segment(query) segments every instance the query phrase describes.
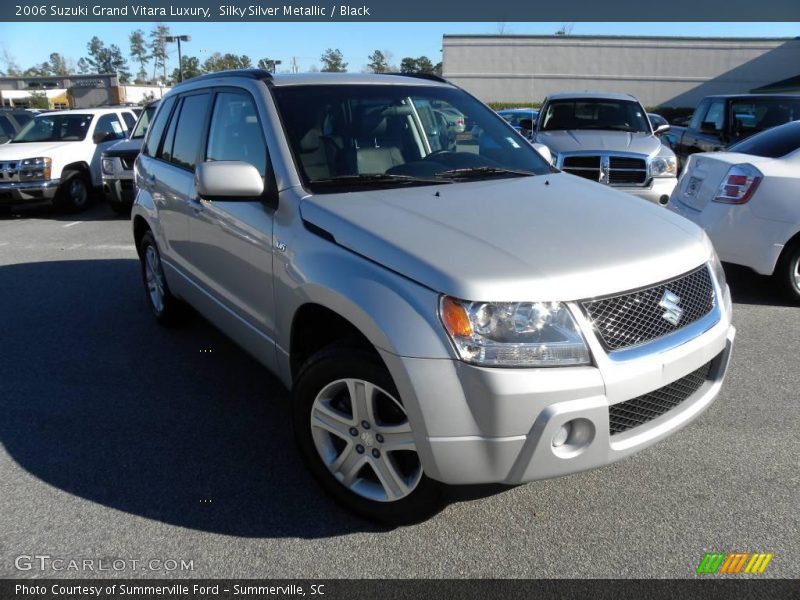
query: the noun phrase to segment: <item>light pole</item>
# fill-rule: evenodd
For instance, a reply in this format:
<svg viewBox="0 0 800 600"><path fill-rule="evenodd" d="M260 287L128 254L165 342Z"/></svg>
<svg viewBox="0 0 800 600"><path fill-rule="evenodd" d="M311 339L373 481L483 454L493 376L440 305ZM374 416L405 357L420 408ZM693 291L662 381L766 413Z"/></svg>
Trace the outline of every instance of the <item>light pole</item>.
<svg viewBox="0 0 800 600"><path fill-rule="evenodd" d="M181 41L186 42L191 41L191 35L177 35L175 36L165 36L164 41L168 43L177 42L178 53L179 63L179 82L183 81L182 59L181 48Z"/></svg>

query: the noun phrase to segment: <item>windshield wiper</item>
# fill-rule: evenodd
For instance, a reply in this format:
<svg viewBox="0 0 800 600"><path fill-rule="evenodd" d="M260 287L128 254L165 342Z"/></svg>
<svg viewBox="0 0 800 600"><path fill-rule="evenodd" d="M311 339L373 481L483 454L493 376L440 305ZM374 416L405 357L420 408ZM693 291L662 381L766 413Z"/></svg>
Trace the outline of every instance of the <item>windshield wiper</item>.
<svg viewBox="0 0 800 600"><path fill-rule="evenodd" d="M355 175L345 175L310 181L315 185L339 185L343 186L364 184L368 185L373 184L385 184L390 185L394 184L409 185L443 184L452 182L431 178L423 178L406 175L384 174L357 174Z"/></svg>
<svg viewBox="0 0 800 600"><path fill-rule="evenodd" d="M471 167L451 169L442 172L436 173L436 177L459 179L478 179L483 177L500 176L514 176L518 177L531 176L536 174L532 172L499 167L485 166Z"/></svg>

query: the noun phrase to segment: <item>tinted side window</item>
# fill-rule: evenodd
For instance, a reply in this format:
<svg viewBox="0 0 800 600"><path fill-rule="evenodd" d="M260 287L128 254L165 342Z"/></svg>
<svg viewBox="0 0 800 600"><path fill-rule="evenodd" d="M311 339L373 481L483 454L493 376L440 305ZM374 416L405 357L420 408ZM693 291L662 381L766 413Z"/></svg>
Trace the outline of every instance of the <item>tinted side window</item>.
<svg viewBox="0 0 800 600"><path fill-rule="evenodd" d="M256 167L263 178L266 174L267 156L266 146L254 103L250 95L243 92L221 92L216 97L211 123L206 156L206 160L213 161L225 160L230 161L244 161Z"/></svg>
<svg viewBox="0 0 800 600"><path fill-rule="evenodd" d="M722 131L724 124L725 100L717 100L712 102L703 120L703 124L712 123L717 131Z"/></svg>
<svg viewBox="0 0 800 600"><path fill-rule="evenodd" d="M150 156L155 156L165 128L175 101L174 97L169 97L161 105L157 118L149 129L149 135L143 149L143 154Z"/></svg>
<svg viewBox="0 0 800 600"><path fill-rule="evenodd" d="M121 114L125 122L128 130L132 130L134 128L136 121L135 117L131 113L125 112Z"/></svg>
<svg viewBox="0 0 800 600"><path fill-rule="evenodd" d="M188 169L194 169L200 147L200 142L203 135L203 127L211 96L207 93L188 96L184 98L178 119L172 151L171 162Z"/></svg>
<svg viewBox="0 0 800 600"><path fill-rule="evenodd" d="M180 99L177 106L174 111L170 120L158 157L166 161L172 161L172 152L177 124L183 104L184 99Z"/></svg>
<svg viewBox="0 0 800 600"><path fill-rule="evenodd" d="M123 128L116 114L107 114L99 117L95 130L95 133L101 132L110 134L114 136L114 139L123 139L125 136Z"/></svg>
<svg viewBox="0 0 800 600"><path fill-rule="evenodd" d="M0 115L0 135L4 135L10 137L14 135L15 129L7 117Z"/></svg>

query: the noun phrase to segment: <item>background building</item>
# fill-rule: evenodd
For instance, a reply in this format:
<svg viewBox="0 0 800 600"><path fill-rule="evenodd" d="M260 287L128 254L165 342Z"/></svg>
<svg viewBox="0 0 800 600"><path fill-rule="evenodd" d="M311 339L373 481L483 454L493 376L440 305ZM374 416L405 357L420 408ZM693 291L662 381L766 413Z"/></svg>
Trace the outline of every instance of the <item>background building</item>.
<svg viewBox="0 0 800 600"><path fill-rule="evenodd" d="M800 73L800 38L710 38L553 35L549 36L523 35L444 35L443 40L443 75L486 102L540 102L552 92L594 90L631 93L648 106L693 107L703 96L720 93L740 93L798 80Z"/></svg>
<svg viewBox="0 0 800 600"><path fill-rule="evenodd" d="M45 96L49 109L74 108L91 108L128 103L137 104L159 98L171 88L163 86L120 85L116 74L94 74L86 75L19 77L0 77L0 106L31 107L37 96Z"/></svg>

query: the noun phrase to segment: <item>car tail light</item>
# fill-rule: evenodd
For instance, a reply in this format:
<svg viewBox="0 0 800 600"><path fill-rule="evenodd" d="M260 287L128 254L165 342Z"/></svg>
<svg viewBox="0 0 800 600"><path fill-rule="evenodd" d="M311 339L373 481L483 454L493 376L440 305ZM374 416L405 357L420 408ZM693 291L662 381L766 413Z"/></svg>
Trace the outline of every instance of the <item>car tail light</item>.
<svg viewBox="0 0 800 600"><path fill-rule="evenodd" d="M753 166L748 164L733 165L728 171L717 191L714 201L719 202L735 204L743 204L749 201L764 176L760 171Z"/></svg>

